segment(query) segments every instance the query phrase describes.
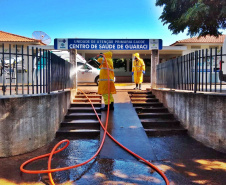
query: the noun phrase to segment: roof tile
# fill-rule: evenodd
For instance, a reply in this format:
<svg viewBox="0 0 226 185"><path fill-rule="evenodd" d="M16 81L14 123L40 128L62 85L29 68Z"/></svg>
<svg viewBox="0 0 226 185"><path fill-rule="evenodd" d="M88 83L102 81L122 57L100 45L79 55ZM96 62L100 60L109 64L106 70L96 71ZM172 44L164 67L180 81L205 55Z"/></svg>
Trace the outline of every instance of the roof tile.
<svg viewBox="0 0 226 185"><path fill-rule="evenodd" d="M43 43L36 39L26 37L10 33L2 31L0 31L0 42L34 42L38 43L37 42L43 45L44 45Z"/></svg>
<svg viewBox="0 0 226 185"><path fill-rule="evenodd" d="M218 38L213 36L209 36L203 37L205 36L198 38L199 37L194 37L182 40L177 41L174 43L170 45L173 46L174 46L178 44L187 43L223 43L226 37L226 35L220 35Z"/></svg>

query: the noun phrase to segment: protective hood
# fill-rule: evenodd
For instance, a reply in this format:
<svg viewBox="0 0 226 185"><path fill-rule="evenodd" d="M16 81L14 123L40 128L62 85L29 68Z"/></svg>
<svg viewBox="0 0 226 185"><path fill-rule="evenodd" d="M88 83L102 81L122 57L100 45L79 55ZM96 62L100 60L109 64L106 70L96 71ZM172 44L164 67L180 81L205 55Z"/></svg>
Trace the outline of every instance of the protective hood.
<svg viewBox="0 0 226 185"><path fill-rule="evenodd" d="M136 56L139 60L140 56L139 58L139 53L137 53L133 54L134 59Z"/></svg>
<svg viewBox="0 0 226 185"><path fill-rule="evenodd" d="M108 58L112 58L112 52L108 51L109 52L104 53L105 57Z"/></svg>

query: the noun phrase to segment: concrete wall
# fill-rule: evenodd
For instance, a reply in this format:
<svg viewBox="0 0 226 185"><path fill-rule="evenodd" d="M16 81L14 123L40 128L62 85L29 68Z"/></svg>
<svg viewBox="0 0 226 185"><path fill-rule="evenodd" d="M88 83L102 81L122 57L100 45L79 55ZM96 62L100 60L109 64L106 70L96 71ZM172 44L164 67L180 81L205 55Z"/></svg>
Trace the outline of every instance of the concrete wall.
<svg viewBox="0 0 226 185"><path fill-rule="evenodd" d="M184 92L180 92L160 90L153 89L152 91L154 95L158 98L160 102L164 103L165 106L168 107L170 112L174 113L176 117L180 120L182 125L188 130L188 132L192 137L206 145L219 151L226 153L226 95L203 93L197 94Z"/></svg>
<svg viewBox="0 0 226 185"><path fill-rule="evenodd" d="M55 134L59 127L59 123L63 120L64 116L67 112L67 110L70 105L70 91L64 91L66 92L61 92L44 95L34 95L11 97L5 97L0 99L0 157L7 157L16 155L21 154L32 151L43 146L55 138Z"/></svg>

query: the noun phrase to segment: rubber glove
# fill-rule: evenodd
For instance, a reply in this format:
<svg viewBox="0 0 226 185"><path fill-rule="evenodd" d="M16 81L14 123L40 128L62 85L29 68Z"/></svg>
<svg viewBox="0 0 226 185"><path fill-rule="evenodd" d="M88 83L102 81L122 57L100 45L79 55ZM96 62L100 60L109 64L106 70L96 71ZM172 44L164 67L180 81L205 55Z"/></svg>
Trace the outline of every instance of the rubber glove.
<svg viewBox="0 0 226 185"><path fill-rule="evenodd" d="M145 74L145 71L143 71L143 74Z"/></svg>
<svg viewBox="0 0 226 185"><path fill-rule="evenodd" d="M132 76L134 73L135 72L132 72Z"/></svg>

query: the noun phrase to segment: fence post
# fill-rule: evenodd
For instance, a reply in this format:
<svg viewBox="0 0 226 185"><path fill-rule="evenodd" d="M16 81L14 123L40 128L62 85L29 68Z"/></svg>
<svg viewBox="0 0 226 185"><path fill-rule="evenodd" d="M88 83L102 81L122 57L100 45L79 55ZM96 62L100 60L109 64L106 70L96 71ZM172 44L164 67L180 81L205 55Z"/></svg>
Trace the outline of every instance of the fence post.
<svg viewBox="0 0 226 185"><path fill-rule="evenodd" d="M22 94L24 94L24 71L25 73L24 68L24 48L23 50L24 46L22 44L21 48L22 56L22 64L21 68L22 82Z"/></svg>
<svg viewBox="0 0 226 185"><path fill-rule="evenodd" d="M13 79L12 74L12 70L15 70L13 69L12 68L11 59L12 61L11 54L11 44L9 44L9 62L10 60L9 64L10 76L9 75L10 87L10 95L12 95L12 77Z"/></svg>
<svg viewBox="0 0 226 185"><path fill-rule="evenodd" d="M157 87L156 80L157 79L156 76L156 67L159 63L159 51L157 50L152 50L151 66L151 87L152 89Z"/></svg>
<svg viewBox="0 0 226 185"><path fill-rule="evenodd" d="M27 46L27 94L29 94L29 87L30 89L29 80L30 70L29 57L29 46Z"/></svg>
<svg viewBox="0 0 226 185"><path fill-rule="evenodd" d="M4 51L4 44L2 44L2 70L1 68L2 72L2 74L3 80L2 78L3 84L2 88L3 94L4 96L6 92L6 79L5 66Z"/></svg>
<svg viewBox="0 0 226 185"><path fill-rule="evenodd" d="M223 50L221 46L220 57L220 62L223 62L222 61ZM220 92L222 92L222 81L220 79ZM220 70L222 70L221 68ZM225 40L225 42L226 42L226 41ZM221 64L222 64L223 63L221 63ZM219 73L218 72L218 74L219 74Z"/></svg>
<svg viewBox="0 0 226 185"><path fill-rule="evenodd" d="M18 52L17 47L18 47L16 44L16 88L15 86L16 90L15 88L16 92L16 95L18 95Z"/></svg>
<svg viewBox="0 0 226 185"><path fill-rule="evenodd" d="M72 83L73 83L71 91L71 100L72 102L74 97L77 93L77 63L76 59L77 51L76 49L70 49L70 61L73 65L71 72L70 70L71 75L70 76L72 79Z"/></svg>
<svg viewBox="0 0 226 185"><path fill-rule="evenodd" d="M36 75L35 73L36 83L36 94L38 94L38 48L36 48L36 65L35 63L36 69L36 73L35 71Z"/></svg>
<svg viewBox="0 0 226 185"><path fill-rule="evenodd" d="M194 93L198 92L197 91L197 67L198 55L198 51L195 51L195 67L194 65L195 70L195 74L193 75L195 75L194 88Z"/></svg>
<svg viewBox="0 0 226 185"><path fill-rule="evenodd" d="M48 60L47 64L48 62L47 72L48 76L47 77L48 81L47 79L47 84L48 94L50 94L51 90L51 83L50 85L51 81L51 78L50 80L51 74L50 76L51 70L50 66L51 68L51 54L49 50L48 52L48 57L47 62Z"/></svg>

